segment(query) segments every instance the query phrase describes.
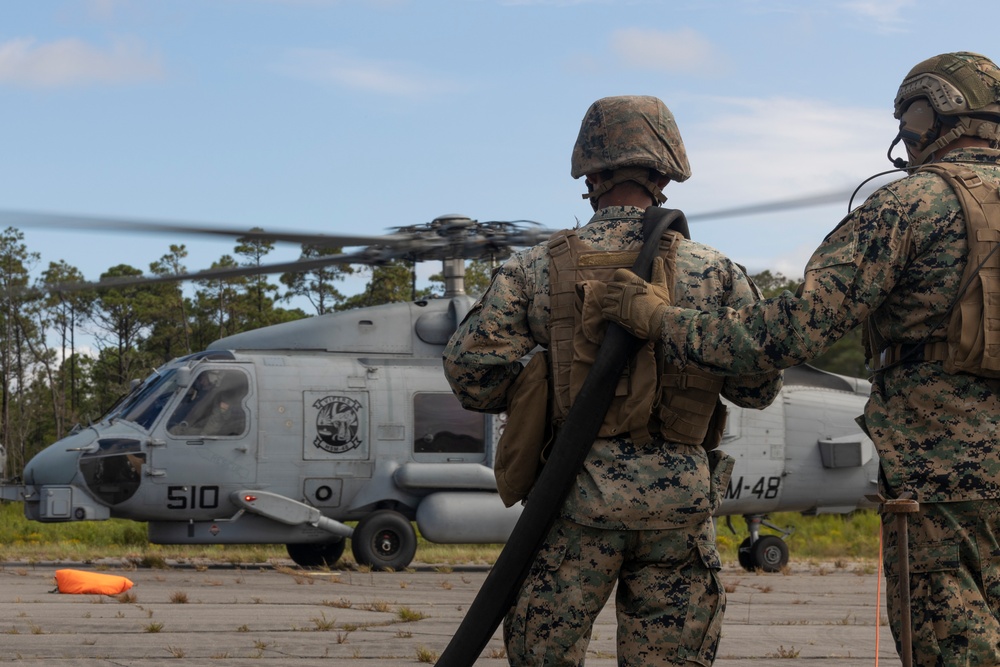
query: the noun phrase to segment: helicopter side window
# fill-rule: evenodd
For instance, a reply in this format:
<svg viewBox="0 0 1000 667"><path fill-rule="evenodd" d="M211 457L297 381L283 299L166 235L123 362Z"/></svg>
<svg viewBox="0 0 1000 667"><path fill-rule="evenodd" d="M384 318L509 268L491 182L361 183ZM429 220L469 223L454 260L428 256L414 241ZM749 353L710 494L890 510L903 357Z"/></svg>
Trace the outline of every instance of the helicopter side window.
<svg viewBox="0 0 1000 667"><path fill-rule="evenodd" d="M419 393L414 395L414 453L483 453L485 445L485 415L464 410L452 393Z"/></svg>
<svg viewBox="0 0 1000 667"><path fill-rule="evenodd" d="M172 435L181 437L192 436L239 436L245 431L247 421L243 401L248 392L248 379L242 371L209 369L203 371L195 377L183 398L168 420L167 431Z"/></svg>

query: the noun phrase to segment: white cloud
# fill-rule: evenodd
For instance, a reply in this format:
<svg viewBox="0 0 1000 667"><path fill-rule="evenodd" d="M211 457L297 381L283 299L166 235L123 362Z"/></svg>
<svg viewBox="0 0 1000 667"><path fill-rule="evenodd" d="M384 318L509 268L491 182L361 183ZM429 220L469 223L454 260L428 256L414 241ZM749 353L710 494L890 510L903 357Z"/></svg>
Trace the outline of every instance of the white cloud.
<svg viewBox="0 0 1000 667"><path fill-rule="evenodd" d="M65 39L41 44L31 38L18 38L0 44L0 83L32 87L61 87L100 84L118 84L161 79L164 72L159 57L150 54L135 40L125 40L117 42L109 49L104 50L78 39Z"/></svg>
<svg viewBox="0 0 1000 667"><path fill-rule="evenodd" d="M583 5L612 4L615 0L501 0L500 4L506 6L536 6L573 7Z"/></svg>
<svg viewBox="0 0 1000 667"><path fill-rule="evenodd" d="M256 0L263 4L284 5L292 7L328 7L347 4L347 0ZM403 7L410 4L411 0L364 0L360 3L379 9L391 9L399 7ZM231 3L235 5L246 0L230 0Z"/></svg>
<svg viewBox="0 0 1000 667"><path fill-rule="evenodd" d="M88 0L85 4L91 15L105 20L113 18L122 7L126 6L124 0Z"/></svg>
<svg viewBox="0 0 1000 667"><path fill-rule="evenodd" d="M460 88L457 83L420 71L408 63L370 60L352 57L333 50L317 49L297 49L289 52L284 61L275 68L285 75L306 80L343 86L350 88L383 94L410 97L452 92Z"/></svg>
<svg viewBox="0 0 1000 667"><path fill-rule="evenodd" d="M839 191L844 193L837 203L824 206L692 222L694 237L715 247L749 267L752 273L766 268L797 278L812 251L847 211L849 193L867 177L891 168L884 154L896 132L896 123L889 110L858 107L838 107L822 100L775 98L709 98L689 104L678 121L694 172L689 182L667 186L668 206L678 206L691 215L768 202L783 201ZM884 177L876 182L885 183L891 177ZM853 205L862 203L864 194Z"/></svg>
<svg viewBox="0 0 1000 667"><path fill-rule="evenodd" d="M91 339L89 342L81 342L76 344L75 348L61 347L62 353L61 359L69 359L74 353L82 357L88 357L94 359L100 358L99 351L94 345ZM82 334L82 337L87 338L87 334ZM81 335L82 332L78 331L77 334Z"/></svg>
<svg viewBox="0 0 1000 667"><path fill-rule="evenodd" d="M710 74L716 72L724 63L724 59L716 51L711 42L695 30L688 28L673 32L669 32L652 29L632 28L615 30L611 37L611 49L625 65L634 67L675 73L694 74Z"/></svg>
<svg viewBox="0 0 1000 667"><path fill-rule="evenodd" d="M727 186L724 199L747 202L752 194L756 200L797 196L849 187L875 171L891 168L884 155L896 132L897 124L888 110L853 107L838 107L824 101L777 97L765 99L745 98L714 98L705 100L705 110L693 124L678 120L690 155L694 173L691 184L695 184L700 168L711 171L713 180L723 179Z"/></svg>
<svg viewBox="0 0 1000 667"><path fill-rule="evenodd" d="M897 32L903 30L906 19L903 14L906 9L914 5L914 0L852 0L841 5L845 10L856 14L866 21L873 21L876 28L886 32Z"/></svg>

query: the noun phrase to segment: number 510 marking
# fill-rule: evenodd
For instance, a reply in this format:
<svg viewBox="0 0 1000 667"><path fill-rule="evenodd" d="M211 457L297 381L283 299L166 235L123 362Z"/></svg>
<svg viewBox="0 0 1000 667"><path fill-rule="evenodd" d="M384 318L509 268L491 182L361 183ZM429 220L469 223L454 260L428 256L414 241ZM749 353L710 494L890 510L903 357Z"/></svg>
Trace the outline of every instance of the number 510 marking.
<svg viewBox="0 0 1000 667"><path fill-rule="evenodd" d="M220 490L218 486L167 486L167 508L175 510L196 509L213 509L218 507Z"/></svg>

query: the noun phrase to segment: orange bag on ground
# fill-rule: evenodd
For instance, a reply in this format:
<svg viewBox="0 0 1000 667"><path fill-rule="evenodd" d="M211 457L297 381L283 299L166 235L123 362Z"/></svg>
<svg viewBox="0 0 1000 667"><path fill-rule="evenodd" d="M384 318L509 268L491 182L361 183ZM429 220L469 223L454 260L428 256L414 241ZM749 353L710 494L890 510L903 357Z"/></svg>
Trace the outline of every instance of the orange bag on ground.
<svg viewBox="0 0 1000 667"><path fill-rule="evenodd" d="M117 595L129 590L134 585L132 581L122 576L108 575L78 570L62 569L55 572L57 585L59 593L86 594Z"/></svg>

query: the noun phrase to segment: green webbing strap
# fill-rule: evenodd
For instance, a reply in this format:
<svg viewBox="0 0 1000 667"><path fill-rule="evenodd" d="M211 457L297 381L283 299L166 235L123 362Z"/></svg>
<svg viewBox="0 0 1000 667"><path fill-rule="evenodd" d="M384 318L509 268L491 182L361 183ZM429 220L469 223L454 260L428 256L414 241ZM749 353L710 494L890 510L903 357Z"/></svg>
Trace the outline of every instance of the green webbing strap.
<svg viewBox="0 0 1000 667"><path fill-rule="evenodd" d="M613 398L613 392L625 365L643 342L633 337L617 324L609 323L594 363L557 436L548 459L508 540L452 639L436 663L436 667L471 667L478 658L514 602L523 582L583 463L598 432ZM659 239L672 227L689 238L686 219L681 211L651 207L646 210L643 220L644 244L632 268L633 272L648 280L653 260L658 253Z"/></svg>

